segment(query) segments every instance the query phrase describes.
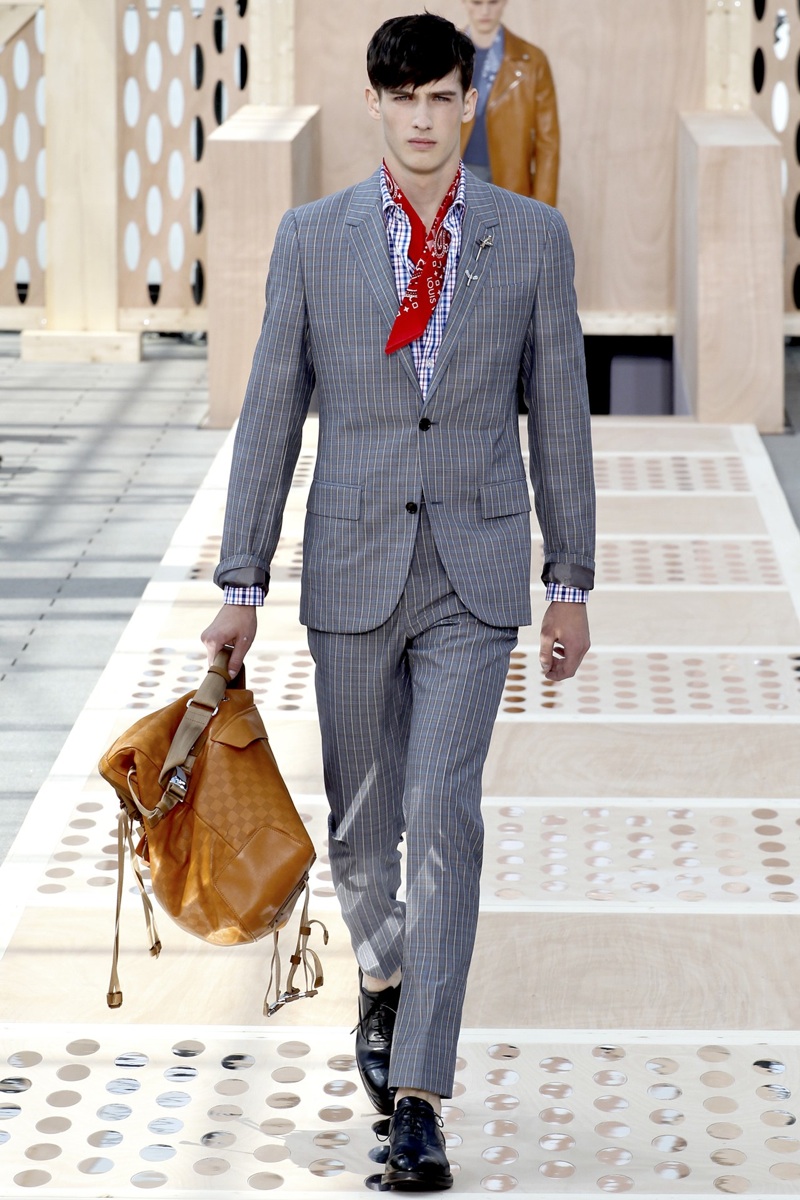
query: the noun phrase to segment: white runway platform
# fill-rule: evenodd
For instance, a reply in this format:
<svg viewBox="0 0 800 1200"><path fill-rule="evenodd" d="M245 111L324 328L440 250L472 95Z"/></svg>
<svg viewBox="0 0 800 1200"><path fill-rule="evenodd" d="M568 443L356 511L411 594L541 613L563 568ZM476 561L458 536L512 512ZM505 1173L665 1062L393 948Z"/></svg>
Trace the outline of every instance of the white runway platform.
<svg viewBox="0 0 800 1200"><path fill-rule="evenodd" d="M788 1195L800 1193L800 969L800 539L757 433L746 427L701 427L680 420L598 420L595 427L600 524L598 590L590 604L594 646L578 679L555 688L540 678L535 626L521 632L485 773L487 839L481 922L464 1019L456 1094L444 1110L458 1193L586 1197L622 1193L641 1196ZM116 799L93 769L102 750L139 715L194 687L205 669L198 637L220 598L210 579L218 548L230 447L220 453L44 785L0 874L0 1061L0 1195L63 1197L249 1197L268 1190L287 1195L363 1195L378 1144L352 1056L356 970L332 892L323 838L325 812L310 660L297 616L302 515L313 466L315 425L310 419L266 608L247 668L280 764L319 848L311 905L330 930L324 991L265 1022L260 1007L269 967L266 945L221 951L190 939L161 918L162 957L150 960L132 877L123 915L122 1010L105 1008L114 905ZM541 615L543 588L533 580L535 622Z"/></svg>

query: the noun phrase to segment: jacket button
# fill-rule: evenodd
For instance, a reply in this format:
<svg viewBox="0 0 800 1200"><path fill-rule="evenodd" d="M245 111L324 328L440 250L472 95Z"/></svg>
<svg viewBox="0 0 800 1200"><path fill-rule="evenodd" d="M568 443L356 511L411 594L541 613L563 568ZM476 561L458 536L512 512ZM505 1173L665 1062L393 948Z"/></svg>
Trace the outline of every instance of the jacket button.
<svg viewBox="0 0 800 1200"><path fill-rule="evenodd" d="M410 501L405 504L406 511L412 514L416 513L418 510L418 506L414 501Z"/></svg>
<svg viewBox="0 0 800 1200"><path fill-rule="evenodd" d="M432 422L427 418L422 418L419 422L419 429L423 431L427 431L431 428Z"/></svg>

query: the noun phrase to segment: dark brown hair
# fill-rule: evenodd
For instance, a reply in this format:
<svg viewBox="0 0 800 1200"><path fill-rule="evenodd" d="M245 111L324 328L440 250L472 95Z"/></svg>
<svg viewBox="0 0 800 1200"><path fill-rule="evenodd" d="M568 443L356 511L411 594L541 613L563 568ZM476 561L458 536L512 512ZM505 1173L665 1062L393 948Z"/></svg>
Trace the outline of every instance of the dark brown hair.
<svg viewBox="0 0 800 1200"><path fill-rule="evenodd" d="M367 70L370 82L375 91L394 90L410 86L416 88L443 78L455 70L459 76L465 94L471 86L476 51L471 40L446 19L427 13L391 18L383 23L372 37L367 50Z"/></svg>

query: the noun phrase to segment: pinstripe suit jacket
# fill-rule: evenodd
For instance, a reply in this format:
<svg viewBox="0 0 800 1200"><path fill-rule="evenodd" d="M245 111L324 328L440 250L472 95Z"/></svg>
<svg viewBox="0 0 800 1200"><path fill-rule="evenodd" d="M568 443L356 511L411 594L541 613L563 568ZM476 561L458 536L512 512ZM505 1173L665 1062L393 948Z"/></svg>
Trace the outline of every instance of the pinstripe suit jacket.
<svg viewBox="0 0 800 1200"><path fill-rule="evenodd" d="M545 579L582 587L593 586L594 492L582 338L573 287L573 256L565 223L556 209L483 183L467 171L462 247L451 311L424 404L409 346L388 357L383 350L398 308L376 173L359 185L286 213L277 234L266 290L266 308L235 443L218 583L267 583L312 390L319 404L319 450L307 506L300 615L303 623L328 632L363 632L381 625L396 607L407 578L418 518L414 511L424 497L439 554L455 591L472 614L488 624L508 626L530 623L530 503L519 439L518 396L527 399L531 480L544 541ZM478 243L491 235L492 243L478 254Z"/></svg>

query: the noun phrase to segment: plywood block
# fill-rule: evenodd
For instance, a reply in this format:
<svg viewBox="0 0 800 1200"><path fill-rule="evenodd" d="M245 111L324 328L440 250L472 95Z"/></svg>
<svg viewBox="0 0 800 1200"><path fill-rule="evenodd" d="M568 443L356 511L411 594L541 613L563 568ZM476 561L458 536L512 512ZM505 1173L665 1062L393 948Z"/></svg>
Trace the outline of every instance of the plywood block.
<svg viewBox="0 0 800 1200"><path fill-rule="evenodd" d="M2 3L0 7L0 45L4 45L20 31L26 23L34 17L40 5L36 4Z"/></svg>
<svg viewBox="0 0 800 1200"><path fill-rule="evenodd" d="M253 4L250 16L250 57L249 100L254 104L289 105L294 102L295 77L294 60L295 0L267 0L267 2Z"/></svg>
<svg viewBox="0 0 800 1200"><path fill-rule="evenodd" d="M486 981L515 980L518 986L503 989L503 1020L512 1026L592 1028L605 1023L641 1028L661 1026L679 1028L795 1029L798 1013L796 981L787 969L782 946L793 941L796 918L790 915L762 917L722 916L694 913L678 916L564 914L555 912L531 914L515 913L513 936L509 932L509 914L481 913L464 1015L464 1024L491 1025L497 1021L497 994Z"/></svg>
<svg viewBox="0 0 800 1200"><path fill-rule="evenodd" d="M675 317L673 311L631 312L607 312L592 310L586 311L582 310L579 314L584 335L611 335L616 336L639 335L657 335L670 336L674 333Z"/></svg>
<svg viewBox="0 0 800 1200"><path fill-rule="evenodd" d="M728 111L746 111L750 106L752 84L751 69L751 31L752 17L749 7L738 0L708 0L706 36L706 107L713 110Z"/></svg>
<svg viewBox="0 0 800 1200"><path fill-rule="evenodd" d="M563 794L584 797L635 796L648 797L683 796L687 798L721 795L737 797L759 795L765 799L794 798L800 773L800 755L794 726L786 726L773 718L769 724L753 725L675 721L594 723L525 722L497 721L482 781L486 794L513 795L550 795L556 777Z"/></svg>
<svg viewBox="0 0 800 1200"><path fill-rule="evenodd" d="M783 424L783 307L781 289L782 226L779 142L752 113L685 113L680 122L677 260L677 327L675 345L676 412L692 412L701 421L752 422L762 431L780 431Z"/></svg>
<svg viewBox="0 0 800 1200"><path fill-rule="evenodd" d="M141 360L141 337L139 333L114 330L80 331L25 329L21 337L21 357L26 361L57 362L135 363Z"/></svg>
<svg viewBox="0 0 800 1200"><path fill-rule="evenodd" d="M313 106L289 107L246 105L209 138L210 175L209 194L209 362L210 424L217 427L230 427L239 412L262 319L265 278L275 235L281 216L289 208L314 199L319 195L319 110Z"/></svg>
<svg viewBox="0 0 800 1200"><path fill-rule="evenodd" d="M81 0L51 0L46 7L48 46L59 46L59 53L48 55L46 77L47 153L47 188L46 209L49 255L46 288L47 321L49 330L116 330L117 321L117 21L116 0L96 0L88 6Z"/></svg>

